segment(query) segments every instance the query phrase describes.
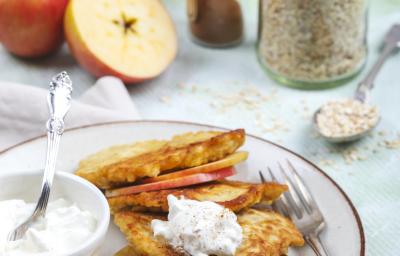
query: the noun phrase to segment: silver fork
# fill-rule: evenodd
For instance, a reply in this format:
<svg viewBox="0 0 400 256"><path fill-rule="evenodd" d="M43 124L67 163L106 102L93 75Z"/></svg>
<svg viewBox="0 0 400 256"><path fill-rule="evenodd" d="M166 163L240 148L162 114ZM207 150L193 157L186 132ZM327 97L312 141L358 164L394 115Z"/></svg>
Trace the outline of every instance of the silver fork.
<svg viewBox="0 0 400 256"><path fill-rule="evenodd" d="M326 225L324 218L319 208L306 185L290 161L287 160L287 163L289 171L285 170L279 162L278 165L284 179L289 188L289 191L284 193L282 197L273 204L272 208L276 211L290 218L295 224L302 234L307 244L310 246L317 256L329 256L328 251L320 239L319 235ZM278 180L269 167L267 168L273 182L279 182ZM259 173L261 181L265 184L266 180L261 171Z"/></svg>
<svg viewBox="0 0 400 256"><path fill-rule="evenodd" d="M64 130L64 118L70 107L71 94L72 90L72 83L67 73L64 71L54 77L51 82L48 97L48 102L50 113L50 117L46 125L47 127L47 135L48 139L47 144L47 149L46 162L43 177L41 193L36 206L31 216L8 234L8 241L13 241L22 238L25 233L31 224L40 217L46 216L45 214L49 198L55 170L56 159L58 154L59 142Z"/></svg>

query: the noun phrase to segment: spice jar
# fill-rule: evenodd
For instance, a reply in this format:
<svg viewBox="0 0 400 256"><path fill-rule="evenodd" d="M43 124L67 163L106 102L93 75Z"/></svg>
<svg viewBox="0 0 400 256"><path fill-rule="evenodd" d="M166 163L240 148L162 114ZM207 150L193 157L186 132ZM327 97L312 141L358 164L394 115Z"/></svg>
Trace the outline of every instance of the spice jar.
<svg viewBox="0 0 400 256"><path fill-rule="evenodd" d="M235 0L188 0L187 5L187 11L189 19L192 38L195 42L210 47L227 47L239 44L241 42L243 33L243 21L241 8L239 3Z"/></svg>
<svg viewBox="0 0 400 256"><path fill-rule="evenodd" d="M367 23L367 0L260 0L259 19L259 31L257 47L259 60L271 77L283 84L304 89L311 89L332 87L344 83L356 75L364 65L367 53L366 35Z"/></svg>

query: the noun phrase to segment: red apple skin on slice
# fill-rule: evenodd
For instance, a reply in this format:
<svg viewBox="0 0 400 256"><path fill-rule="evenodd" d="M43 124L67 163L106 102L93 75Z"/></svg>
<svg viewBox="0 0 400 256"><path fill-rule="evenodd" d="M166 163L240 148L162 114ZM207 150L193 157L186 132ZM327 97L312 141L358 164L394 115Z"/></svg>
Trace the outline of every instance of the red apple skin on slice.
<svg viewBox="0 0 400 256"><path fill-rule="evenodd" d="M209 170L202 168L197 169L191 168L186 170L173 172L173 173L163 175L152 178L143 179L140 183L146 184L158 182L175 179L196 174L207 173L215 172L216 171L220 171L228 169L233 169L234 167L230 166L232 167L223 168L218 170L212 169L214 170Z"/></svg>
<svg viewBox="0 0 400 256"><path fill-rule="evenodd" d="M230 155L223 159L213 162L198 166L182 170L176 171L166 174L155 177L149 178L144 179L139 182L143 183L150 183L177 178L198 173L206 173L215 171L227 168L231 168L236 164L246 160L248 156L248 152L244 152L240 151Z"/></svg>
<svg viewBox="0 0 400 256"><path fill-rule="evenodd" d="M105 194L107 198L119 196L139 193L149 191L153 191L167 189L182 187L192 185L204 183L225 178L236 174L235 168L227 168L220 170L216 171L207 173L200 173L163 181L139 185L136 185L128 187L111 190L107 190Z"/></svg>

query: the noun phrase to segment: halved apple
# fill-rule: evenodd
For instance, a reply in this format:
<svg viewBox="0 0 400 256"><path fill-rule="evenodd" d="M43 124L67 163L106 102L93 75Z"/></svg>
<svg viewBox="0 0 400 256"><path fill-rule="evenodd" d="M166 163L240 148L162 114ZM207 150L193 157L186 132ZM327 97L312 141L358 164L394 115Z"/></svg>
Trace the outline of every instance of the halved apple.
<svg viewBox="0 0 400 256"><path fill-rule="evenodd" d="M153 191L167 189L182 187L192 185L204 183L225 178L233 175L236 173L234 168L227 168L209 173L200 173L163 181L139 185L135 185L127 187L116 189L111 190L107 190L105 194L107 198L118 196L140 193L140 192Z"/></svg>
<svg viewBox="0 0 400 256"><path fill-rule="evenodd" d="M70 0L65 15L64 26L66 38L72 53L80 64L96 77L107 75L113 75L121 78L124 82L131 83L138 82L152 78L160 74L173 60L177 51L177 40L174 26L168 14L159 0L125 0L121 1L109 0Z"/></svg>
<svg viewBox="0 0 400 256"><path fill-rule="evenodd" d="M228 156L223 159L213 162L199 166L194 167L187 169L173 172L155 177L143 179L140 183L150 183L155 182L172 179L198 173L206 173L218 170L225 168L234 166L236 164L246 160L248 156L248 152L237 152Z"/></svg>

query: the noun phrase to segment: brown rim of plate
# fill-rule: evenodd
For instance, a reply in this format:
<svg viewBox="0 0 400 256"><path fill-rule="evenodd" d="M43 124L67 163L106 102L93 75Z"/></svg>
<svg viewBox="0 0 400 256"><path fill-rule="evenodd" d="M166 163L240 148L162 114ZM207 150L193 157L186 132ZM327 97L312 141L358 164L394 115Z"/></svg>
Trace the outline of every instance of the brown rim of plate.
<svg viewBox="0 0 400 256"><path fill-rule="evenodd" d="M333 184L342 195L348 203L357 222L360 239L361 248L360 252L360 256L365 256L365 236L363 226L359 215L355 207L350 199L340 186L327 174L314 164L300 155L280 145L260 137L246 133L245 135L262 141L271 144L288 152L292 154L301 159L310 165L316 170L318 171ZM92 127L112 125L118 124L141 123L167 123L182 124L199 126L216 129L223 130L229 130L231 129L212 125L185 121L165 120L149 120L145 119L143 120L132 120L120 121L106 122L88 125L81 126L70 128L65 130L65 132L83 129ZM5 153L15 148L41 138L46 137L46 135L41 135L24 141L7 148L4 150L0 151L0 156Z"/></svg>

